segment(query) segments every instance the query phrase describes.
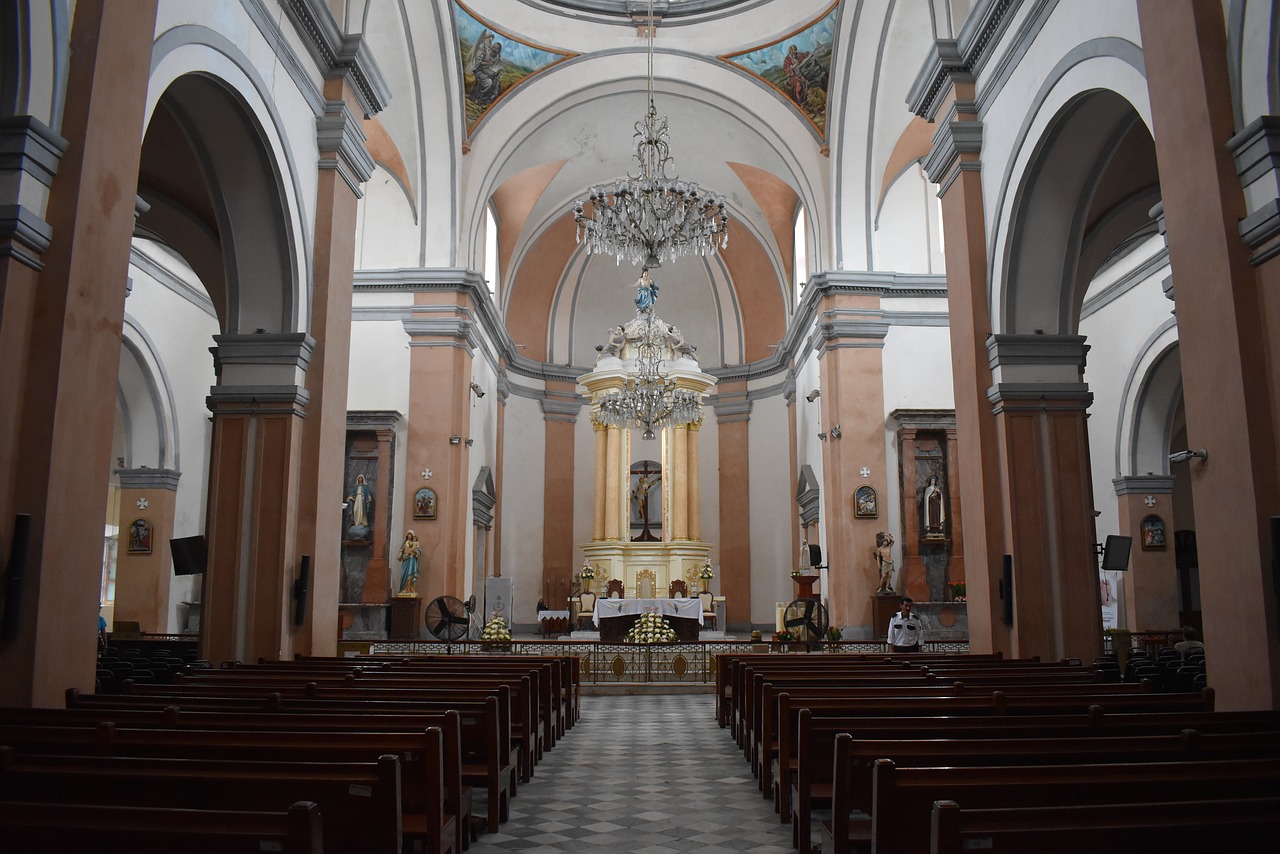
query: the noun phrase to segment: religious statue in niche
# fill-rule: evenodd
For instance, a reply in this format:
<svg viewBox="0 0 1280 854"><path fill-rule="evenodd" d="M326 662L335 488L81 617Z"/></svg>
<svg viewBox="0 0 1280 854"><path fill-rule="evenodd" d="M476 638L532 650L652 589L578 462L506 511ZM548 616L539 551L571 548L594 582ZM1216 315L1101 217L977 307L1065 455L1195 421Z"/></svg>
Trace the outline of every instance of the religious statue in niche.
<svg viewBox="0 0 1280 854"><path fill-rule="evenodd" d="M880 575L878 588L875 592L879 594L890 595L894 593L892 583L894 571L894 563L891 550L895 541L891 534L884 532L878 532L876 536L876 547L872 553L875 557Z"/></svg>
<svg viewBox="0 0 1280 854"><path fill-rule="evenodd" d="M924 538L928 540L935 540L945 539L945 508L944 495L937 476L931 476L922 494L921 503Z"/></svg>
<svg viewBox="0 0 1280 854"><path fill-rule="evenodd" d="M365 476L361 474L356 476L356 481L349 496L345 499L351 514L351 526L347 532L347 539L357 541L370 541L372 536L370 521L373 505L373 497L372 492L366 481Z"/></svg>
<svg viewBox="0 0 1280 854"><path fill-rule="evenodd" d="M401 563L402 571L398 596L417 596L416 585L419 575L419 563L421 556L421 547L416 533L412 530L407 530L398 556Z"/></svg>

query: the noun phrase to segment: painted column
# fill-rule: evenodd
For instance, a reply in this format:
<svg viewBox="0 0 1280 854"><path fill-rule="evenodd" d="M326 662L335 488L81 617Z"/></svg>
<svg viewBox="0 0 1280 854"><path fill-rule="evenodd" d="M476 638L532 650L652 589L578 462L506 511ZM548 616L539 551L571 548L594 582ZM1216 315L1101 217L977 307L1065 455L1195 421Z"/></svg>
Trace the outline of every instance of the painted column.
<svg viewBox="0 0 1280 854"><path fill-rule="evenodd" d="M303 384L314 340L302 333L215 335L214 362L220 381L206 400L213 417L206 529L209 553L203 589L201 657L213 661L290 658L293 654L292 593L300 558L297 539L303 422L307 411L308 394Z"/></svg>
<svg viewBox="0 0 1280 854"><path fill-rule="evenodd" d="M1173 477L1161 475L1119 477L1114 479L1119 513L1119 532L1132 538L1129 567L1125 576L1125 626L1133 631L1160 631L1180 627L1177 575L1173 537ZM1160 542L1144 543L1143 522L1154 515L1163 523L1164 539Z"/></svg>
<svg viewBox="0 0 1280 854"><path fill-rule="evenodd" d="M607 427L606 432L607 455L604 487L606 516L604 539L609 540L624 540L628 531L628 520L629 506L626 500L628 481L624 473L629 464L624 456L623 441L625 437L624 431L616 427Z"/></svg>
<svg viewBox="0 0 1280 854"><path fill-rule="evenodd" d="M698 445L701 424L700 420L687 425L686 430L688 437L686 460L688 485L687 492L688 514L688 539L697 541L701 541L700 522L700 485Z"/></svg>
<svg viewBox="0 0 1280 854"><path fill-rule="evenodd" d="M973 80L946 59L944 45L938 45L938 52L925 67L912 90L912 109L938 126L933 138L933 148L924 165L930 181L938 185L945 242L952 369L956 413L957 469L953 484L958 486L959 506L968 508L963 546L971 650L977 653L1010 652L1013 646L1009 631L1000 618L999 584L1004 546L1003 497L999 465L1000 453L995 420L987 395L992 383L986 344L992 329L988 299L986 236L981 176L982 124L978 117Z"/></svg>
<svg viewBox="0 0 1280 854"><path fill-rule="evenodd" d="M748 629L751 622L751 572L749 467L750 463L748 430L751 408L745 381L720 382L715 407L719 432L720 560L721 591L726 595L726 631Z"/></svg>
<svg viewBox="0 0 1280 854"><path fill-rule="evenodd" d="M682 425L669 430L672 466L664 474L664 479L670 481L672 486L671 493L672 502L670 516L672 524L670 533L664 532L664 541L689 540L688 523L688 514L689 502L688 487L689 469L688 459L689 431Z"/></svg>
<svg viewBox="0 0 1280 854"><path fill-rule="evenodd" d="M120 509L114 617L118 621L136 621L142 632L163 633L169 631L170 591L173 570L169 541L173 535L177 490L180 473L170 469L140 469L117 470L120 486ZM142 518L150 524L149 551L141 553L131 551L129 533L133 521Z"/></svg>
<svg viewBox="0 0 1280 854"><path fill-rule="evenodd" d="M580 407L576 400L576 382L547 381L547 398L541 402L546 424L543 546L542 561L544 590L548 581L566 590L576 569L573 560L574 541L573 532L574 509L573 490L575 465L574 444L577 415Z"/></svg>
<svg viewBox="0 0 1280 854"><path fill-rule="evenodd" d="M592 537L593 541L600 541L606 538L606 523L608 452L608 428L593 418L592 423L595 448L595 460L593 504L593 528Z"/></svg>
<svg viewBox="0 0 1280 854"><path fill-rule="evenodd" d="M474 353L478 344L474 318L485 284L476 274L451 270L425 270L423 283L415 294L412 318L403 322L410 337L410 396L406 435L405 460L431 460L432 486L438 494L437 518L416 528L422 548L418 588L425 598L444 594L464 598L468 553L471 543L471 526L469 522L471 410L471 381ZM405 490L403 514L405 519L413 519L413 490Z"/></svg>
<svg viewBox="0 0 1280 854"><path fill-rule="evenodd" d="M861 285L829 272L818 278L816 286L825 289L819 330L822 340L820 353L821 427L827 437L822 447L827 555L823 556L829 566L827 598L831 625L850 628L856 637L874 637L884 630L875 623L871 598L879 583L874 556L877 531L888 531L887 487L882 355L888 324L881 318L879 294L867 294ZM863 484L876 489L878 509L875 517L855 518L854 493Z"/></svg>
<svg viewBox="0 0 1280 854"><path fill-rule="evenodd" d="M1198 542L1212 545L1214 581L1200 585L1205 637L1225 641L1206 646L1206 661L1221 710L1267 709L1280 707L1280 637L1267 517L1280 509L1280 467L1277 463L1277 369L1274 352L1269 352L1266 307L1274 327L1277 300L1260 283L1241 236L1242 224L1248 234L1275 219L1269 212L1247 218L1246 201L1226 142L1235 133L1228 47L1221 4L1203 1L1171 4L1139 0L1138 10L1171 265L1176 283L1177 320L1188 437L1193 449L1206 448L1210 457L1189 463ZM1276 192L1250 191L1267 206ZM1270 286L1277 278L1272 260L1263 275ZM1270 172L1266 155L1260 173Z"/></svg>
<svg viewBox="0 0 1280 854"><path fill-rule="evenodd" d="M69 142L51 182L44 227L38 216L42 193L32 184L7 182L3 192L19 189L17 234L21 268L7 260L0 327L0 373L7 415L1 416L0 552L9 555L16 512L32 515L16 638L0 643L0 703L19 706L61 706L66 687L93 690L97 607L124 302L157 0L123 4L89 0L75 4L61 133ZM23 173L45 170L56 159L52 150L39 153L46 165L22 164ZM54 136L30 128L42 141L58 147ZM28 251L49 241L39 261ZM33 289L33 262L44 265Z"/></svg>
<svg viewBox="0 0 1280 854"><path fill-rule="evenodd" d="M1039 656L1046 661L1069 657L1090 661L1102 652L1100 601L1094 545L1096 540L1086 418L1092 395L1082 381L1087 348L1081 335L993 335L989 345L995 382L990 394L1002 455L1006 508L1006 552L1013 557L1013 656Z"/></svg>
<svg viewBox="0 0 1280 854"><path fill-rule="evenodd" d="M341 560L343 475L350 354L351 321L357 204L374 165L365 147L360 117L345 103L347 84L342 78L325 81L325 114L316 121L319 152L310 333L316 340L305 383L310 397L303 435L298 545L300 553L312 556L302 627L293 627L295 652L317 655L336 655L342 564Z"/></svg>
<svg viewBox="0 0 1280 854"><path fill-rule="evenodd" d="M929 601L931 598L925 576L925 569L920 550L921 533L920 526L920 514L915 510L916 450L917 429L905 427L899 431L900 468L902 472L903 508L901 550L903 565L897 584L899 594L909 596L918 601Z"/></svg>

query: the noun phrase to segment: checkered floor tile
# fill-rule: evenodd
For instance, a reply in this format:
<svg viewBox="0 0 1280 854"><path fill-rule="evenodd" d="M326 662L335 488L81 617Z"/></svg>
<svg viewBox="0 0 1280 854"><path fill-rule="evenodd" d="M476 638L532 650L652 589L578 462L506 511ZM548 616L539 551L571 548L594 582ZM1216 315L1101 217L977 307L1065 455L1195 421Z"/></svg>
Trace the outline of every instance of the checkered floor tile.
<svg viewBox="0 0 1280 854"><path fill-rule="evenodd" d="M511 818L497 833L485 834L470 849L471 854L517 851L539 854L546 852L609 852L613 854L659 854L690 851L705 854L791 854L790 824L782 824L760 792L748 764L728 732L715 724L713 695L680 695L584 696L581 719L538 765L532 782L521 785L511 807Z"/></svg>

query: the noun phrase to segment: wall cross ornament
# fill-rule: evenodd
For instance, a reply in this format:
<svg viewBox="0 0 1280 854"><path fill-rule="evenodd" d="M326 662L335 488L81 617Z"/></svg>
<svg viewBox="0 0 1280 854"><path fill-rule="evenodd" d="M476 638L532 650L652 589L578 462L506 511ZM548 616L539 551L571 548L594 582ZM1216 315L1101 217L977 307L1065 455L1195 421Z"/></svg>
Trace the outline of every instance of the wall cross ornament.
<svg viewBox="0 0 1280 854"><path fill-rule="evenodd" d="M870 467L864 466L860 470L860 474L863 479L866 479L870 477L871 472Z"/></svg>
<svg viewBox="0 0 1280 854"><path fill-rule="evenodd" d="M1155 507L1157 502L1154 496L1149 494L1145 497L1144 502L1147 507Z"/></svg>
<svg viewBox="0 0 1280 854"><path fill-rule="evenodd" d="M149 505L149 501L145 496L137 499L136 505L140 509L146 509Z"/></svg>
<svg viewBox="0 0 1280 854"><path fill-rule="evenodd" d="M433 475L433 471L429 468L424 468L421 473L422 478L425 480L429 480Z"/></svg>

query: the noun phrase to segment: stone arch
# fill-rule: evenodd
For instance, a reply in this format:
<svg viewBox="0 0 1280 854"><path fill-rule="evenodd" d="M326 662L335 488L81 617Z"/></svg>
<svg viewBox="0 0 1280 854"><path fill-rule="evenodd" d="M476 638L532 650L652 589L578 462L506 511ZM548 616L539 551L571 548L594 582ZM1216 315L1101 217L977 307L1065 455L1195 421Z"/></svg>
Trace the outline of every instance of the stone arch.
<svg viewBox="0 0 1280 854"><path fill-rule="evenodd" d="M1149 340L1134 365L1126 391L1118 441L1117 472L1123 475L1170 474L1168 456L1177 421L1182 398L1182 378L1176 328L1171 320Z"/></svg>

